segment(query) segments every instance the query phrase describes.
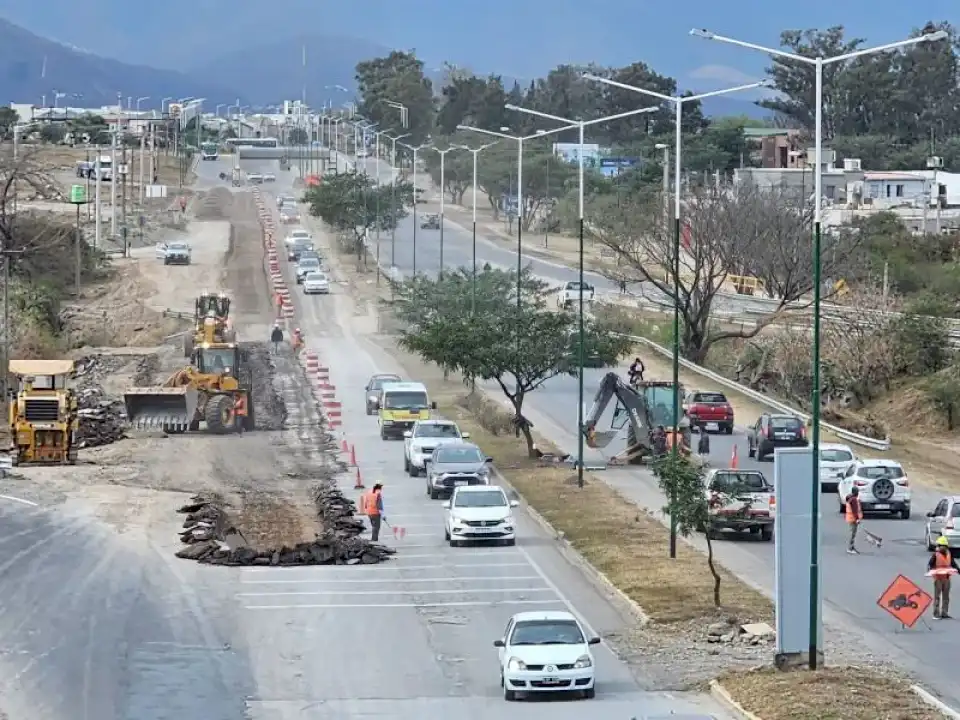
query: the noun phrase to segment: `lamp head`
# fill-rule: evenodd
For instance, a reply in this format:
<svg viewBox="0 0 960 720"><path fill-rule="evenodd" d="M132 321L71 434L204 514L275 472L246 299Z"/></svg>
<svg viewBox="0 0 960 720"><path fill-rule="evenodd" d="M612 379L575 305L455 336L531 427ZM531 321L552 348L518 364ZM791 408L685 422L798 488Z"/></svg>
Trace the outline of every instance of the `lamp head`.
<svg viewBox="0 0 960 720"><path fill-rule="evenodd" d="M706 29L700 29L694 28L689 31L689 34L692 36L698 37L706 39L713 39L717 36L715 33Z"/></svg>
<svg viewBox="0 0 960 720"><path fill-rule="evenodd" d="M925 42L933 42L948 39L949 35L947 31L942 29L931 32L924 32L921 36Z"/></svg>

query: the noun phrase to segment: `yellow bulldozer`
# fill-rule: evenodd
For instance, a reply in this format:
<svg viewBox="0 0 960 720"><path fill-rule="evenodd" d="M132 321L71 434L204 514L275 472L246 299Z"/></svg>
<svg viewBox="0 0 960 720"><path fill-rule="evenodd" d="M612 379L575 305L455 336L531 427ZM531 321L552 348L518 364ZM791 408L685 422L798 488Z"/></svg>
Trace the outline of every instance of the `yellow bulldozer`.
<svg viewBox="0 0 960 720"><path fill-rule="evenodd" d="M229 315L231 303L230 298L223 293L211 293L205 292L195 299L194 329L184 337L184 357L191 359L194 347L205 342L232 343L236 342L236 333L230 326ZM210 318L213 320L213 338L209 340L208 327Z"/></svg>
<svg viewBox="0 0 960 720"><path fill-rule="evenodd" d="M16 396L11 398L9 409L9 425L14 448L14 463L19 464L75 464L77 460L77 436L79 417L77 396L67 385L75 370L73 360L9 360L9 373L17 382Z"/></svg>
<svg viewBox="0 0 960 720"><path fill-rule="evenodd" d="M255 424L253 399L251 394L252 376L246 363L245 354L235 341L223 342L220 325L215 317L206 317L202 323L200 341L192 346L189 365L177 371L158 387L134 388L124 394L127 417L135 429L157 429L173 434L199 430L203 422L208 432L219 434L252 430Z"/></svg>

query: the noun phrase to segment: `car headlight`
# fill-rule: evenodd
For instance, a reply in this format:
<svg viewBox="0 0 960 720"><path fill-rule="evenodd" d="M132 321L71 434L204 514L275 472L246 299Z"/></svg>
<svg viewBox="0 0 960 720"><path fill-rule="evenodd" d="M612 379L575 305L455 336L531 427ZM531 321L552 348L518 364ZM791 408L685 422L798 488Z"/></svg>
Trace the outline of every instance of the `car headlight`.
<svg viewBox="0 0 960 720"><path fill-rule="evenodd" d="M592 660L589 655L584 655L577 659L573 668L580 669L592 667Z"/></svg>
<svg viewBox="0 0 960 720"><path fill-rule="evenodd" d="M516 657L511 657L508 662L507 666L508 670L520 670L518 671L526 670L526 665L523 661Z"/></svg>

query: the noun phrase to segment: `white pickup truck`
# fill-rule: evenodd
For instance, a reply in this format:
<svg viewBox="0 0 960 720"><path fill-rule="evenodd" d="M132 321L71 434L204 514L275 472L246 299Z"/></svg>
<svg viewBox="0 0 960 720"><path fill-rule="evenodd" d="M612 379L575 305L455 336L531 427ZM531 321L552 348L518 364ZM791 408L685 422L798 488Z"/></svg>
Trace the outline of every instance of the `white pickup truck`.
<svg viewBox="0 0 960 720"><path fill-rule="evenodd" d="M709 518L708 534L716 538L724 529L738 533L747 532L759 535L762 541L769 541L773 538L776 504L774 489L761 472L755 470L723 469L710 469L705 479Z"/></svg>
<svg viewBox="0 0 960 720"><path fill-rule="evenodd" d="M574 303L579 303L581 293L582 293L584 302L589 303L593 302L595 298L595 288L591 285L587 283L582 284L576 281L567 282L567 283L558 290L557 301L557 307L563 309L570 307Z"/></svg>

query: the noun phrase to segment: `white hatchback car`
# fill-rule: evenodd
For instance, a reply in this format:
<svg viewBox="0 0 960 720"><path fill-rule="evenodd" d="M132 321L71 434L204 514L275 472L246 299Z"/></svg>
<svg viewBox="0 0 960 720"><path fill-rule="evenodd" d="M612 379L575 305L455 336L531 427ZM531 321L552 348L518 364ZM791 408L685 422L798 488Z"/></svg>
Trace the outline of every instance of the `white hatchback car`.
<svg viewBox="0 0 960 720"><path fill-rule="evenodd" d="M492 541L511 546L515 544L516 523L511 513L513 508L518 506L519 502L509 499L502 488L488 485L456 486L449 501L444 502L443 506L446 510L445 525L445 538L452 547L466 541Z"/></svg>
<svg viewBox="0 0 960 720"><path fill-rule="evenodd" d="M947 539L948 547L955 552L960 548L960 496L947 496L940 499L934 510L928 512L925 533L925 542L928 550L933 551L938 538L942 536Z"/></svg>
<svg viewBox="0 0 960 720"><path fill-rule="evenodd" d="M857 459L852 449L848 445L829 443L821 443L820 448L820 469L819 469L821 492L836 492L840 482L847 470Z"/></svg>
<svg viewBox="0 0 960 720"><path fill-rule="evenodd" d="M328 277L323 272L315 271L311 271L306 274L302 282L303 290L304 294L330 294L330 286Z"/></svg>
<svg viewBox="0 0 960 720"><path fill-rule="evenodd" d="M420 473L425 471L426 463L432 456L434 449L443 444L461 442L470 437L470 433L462 433L457 424L451 421L439 419L417 420L411 430L404 432L404 469L411 477L417 477Z"/></svg>
<svg viewBox="0 0 960 720"><path fill-rule="evenodd" d="M898 514L901 519L909 519L911 511L911 500L912 496L908 478L900 463L885 459L859 459L849 466L838 485L839 508L841 513L846 511L846 499L854 486L858 488L862 508L864 512L886 512L892 514Z"/></svg>
<svg viewBox="0 0 960 720"><path fill-rule="evenodd" d="M494 642L499 651L500 678L505 700L515 701L518 693L575 692L588 699L595 697L595 662L589 646L601 643L599 637L587 638L583 628L574 615L565 611L532 611L515 614L507 624L503 638Z"/></svg>
<svg viewBox="0 0 960 720"><path fill-rule="evenodd" d="M289 232L284 239L285 246L289 247L301 243L313 242L312 234L308 231L299 227Z"/></svg>

